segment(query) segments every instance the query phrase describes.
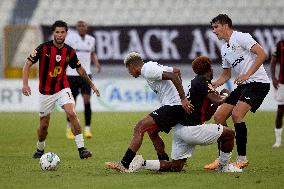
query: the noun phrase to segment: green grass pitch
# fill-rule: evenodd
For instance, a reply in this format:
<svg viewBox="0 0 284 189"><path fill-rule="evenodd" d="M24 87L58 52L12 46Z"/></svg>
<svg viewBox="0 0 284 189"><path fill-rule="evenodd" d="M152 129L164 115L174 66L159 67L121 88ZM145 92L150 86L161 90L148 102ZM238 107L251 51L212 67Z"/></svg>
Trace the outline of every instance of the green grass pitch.
<svg viewBox="0 0 284 189"><path fill-rule="evenodd" d="M93 113L92 128L94 138L90 140L85 140L85 144L93 153L93 157L87 160L80 160L76 146L74 141L65 139L65 127L66 125L64 113L60 112L54 112L51 117L49 133L46 143L46 152L51 151L57 153L61 160L61 164L58 170L53 172L47 172L41 171L38 161L31 158L35 149L36 141L36 130L38 126L39 120L37 113L0 113L0 188L19 188L23 189L42 188L78 189L85 188L161 188L192 188L196 189L203 188L229 188L248 189L252 188L263 189L269 188L274 189L283 188L284 182L284 146L277 149L272 149L271 146L274 141L274 124L275 112L257 112L256 114L248 113L246 120L248 128L248 150L247 154L251 164L243 172L238 174L232 173L217 173L214 171L204 171L203 166L207 163L215 159L217 154L217 146L213 145L204 147L197 147L193 156L187 163L187 165L181 173L161 173L144 170L140 172L131 174L127 173L121 173L111 170L105 169L104 162L109 161L116 161L120 160L128 146L130 141L135 123L147 114L146 112L132 113ZM156 155L149 137L145 135L142 146L138 153L143 155L147 159L156 159ZM171 147L172 132L168 135L162 134L166 144L167 151L170 155ZM84 122L83 113L78 113L82 124ZM236 150L234 149L232 160L236 158ZM232 129L231 121L229 125Z"/></svg>

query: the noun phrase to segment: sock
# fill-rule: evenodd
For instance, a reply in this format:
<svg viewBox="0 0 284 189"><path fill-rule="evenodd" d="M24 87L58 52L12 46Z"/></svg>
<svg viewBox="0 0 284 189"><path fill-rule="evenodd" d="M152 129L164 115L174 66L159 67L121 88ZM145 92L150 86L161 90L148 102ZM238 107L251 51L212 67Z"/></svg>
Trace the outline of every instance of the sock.
<svg viewBox="0 0 284 189"><path fill-rule="evenodd" d="M275 134L276 142L277 144L281 144L282 132L283 129L281 128L279 129L275 128Z"/></svg>
<svg viewBox="0 0 284 189"><path fill-rule="evenodd" d="M66 128L68 128L66 129L71 128L71 124L70 121L67 121L67 122Z"/></svg>
<svg viewBox="0 0 284 189"><path fill-rule="evenodd" d="M78 149L84 147L84 143L83 134L79 134L75 136L75 142L77 146Z"/></svg>
<svg viewBox="0 0 284 189"><path fill-rule="evenodd" d="M135 156L136 154L136 153L132 151L132 150L128 148L122 160L121 159L121 163L122 163L124 167L128 169L130 164Z"/></svg>
<svg viewBox="0 0 284 189"><path fill-rule="evenodd" d="M228 164L232 154L231 152L229 153L222 152L220 149L220 159L219 157L220 165L223 166L224 166Z"/></svg>
<svg viewBox="0 0 284 189"><path fill-rule="evenodd" d="M85 119L85 123L86 127L88 124L90 127L91 119L91 112L92 114L91 110L91 106L89 102L88 104L84 104L84 109L85 107L84 111Z"/></svg>
<svg viewBox="0 0 284 189"><path fill-rule="evenodd" d="M84 129L84 131L90 131L90 126L88 125L86 125Z"/></svg>
<svg viewBox="0 0 284 189"><path fill-rule="evenodd" d="M160 161L158 160L145 160L142 166L144 169L152 170L156 171L160 170Z"/></svg>
<svg viewBox="0 0 284 189"><path fill-rule="evenodd" d="M234 124L236 135L236 139L237 151L239 156L246 156L246 152L247 136L247 130L245 122L240 122L242 123L236 123Z"/></svg>
<svg viewBox="0 0 284 189"><path fill-rule="evenodd" d="M43 151L45 147L45 141L40 142L39 140L37 143L37 149L41 151Z"/></svg>
<svg viewBox="0 0 284 189"><path fill-rule="evenodd" d="M247 159L247 157L245 156L237 156L237 162L240 161L246 161Z"/></svg>
<svg viewBox="0 0 284 189"><path fill-rule="evenodd" d="M169 157L167 153L162 154L158 154L157 152L158 159L160 160L164 160L169 161Z"/></svg>

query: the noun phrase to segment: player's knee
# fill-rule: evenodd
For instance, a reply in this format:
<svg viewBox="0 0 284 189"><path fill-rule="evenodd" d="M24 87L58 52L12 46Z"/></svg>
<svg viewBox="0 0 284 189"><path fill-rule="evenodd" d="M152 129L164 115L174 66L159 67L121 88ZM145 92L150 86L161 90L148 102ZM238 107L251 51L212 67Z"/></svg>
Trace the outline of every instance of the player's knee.
<svg viewBox="0 0 284 189"><path fill-rule="evenodd" d="M213 116L215 123L219 123L220 124L224 123L225 119L224 121L224 116L220 115L222 114L215 113Z"/></svg>
<svg viewBox="0 0 284 189"><path fill-rule="evenodd" d="M243 118L242 114L238 111L233 111L232 114L232 119L234 123L241 122Z"/></svg>

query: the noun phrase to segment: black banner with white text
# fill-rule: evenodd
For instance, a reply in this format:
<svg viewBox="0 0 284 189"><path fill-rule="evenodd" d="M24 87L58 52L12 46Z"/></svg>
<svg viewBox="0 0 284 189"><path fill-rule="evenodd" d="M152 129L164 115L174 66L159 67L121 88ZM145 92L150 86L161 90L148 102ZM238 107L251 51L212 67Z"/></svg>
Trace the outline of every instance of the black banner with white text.
<svg viewBox="0 0 284 189"><path fill-rule="evenodd" d="M96 41L96 51L99 61L104 64L121 63L128 52L135 51L139 53L145 61L150 60L157 61L162 64L185 63L189 63L196 57L200 55L208 56L216 63L220 63L221 59L220 54L220 48L224 41L219 41L211 29L210 25L181 25L177 26L171 25L173 26L89 26L89 34L95 37ZM233 27L236 30L250 33L253 37L265 50L270 57L270 55L275 45L279 40L284 39L284 25L279 26L259 25L239 25ZM51 26L42 26L42 30L45 41L49 40L52 34L51 30ZM70 27L69 33L74 32L74 27Z"/></svg>

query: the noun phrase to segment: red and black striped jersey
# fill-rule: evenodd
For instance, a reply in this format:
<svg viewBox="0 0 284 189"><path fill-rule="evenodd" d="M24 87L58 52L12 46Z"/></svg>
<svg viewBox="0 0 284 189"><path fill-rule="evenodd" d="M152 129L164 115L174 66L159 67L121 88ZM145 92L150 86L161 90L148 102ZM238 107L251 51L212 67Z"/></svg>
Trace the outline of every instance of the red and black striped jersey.
<svg viewBox="0 0 284 189"><path fill-rule="evenodd" d="M284 40L282 40L278 42L276 46L276 50L274 54L272 55L276 56L277 59L280 64L279 78L279 82L283 84L284 84Z"/></svg>
<svg viewBox="0 0 284 189"><path fill-rule="evenodd" d="M82 65L81 64L76 55L75 50L71 47L65 44L61 49L57 48L53 43L53 41L48 41L38 46L30 55L28 58L34 65L39 60L39 93L46 95L51 95L56 93L65 88L69 88L69 85L66 74L66 69L68 65L73 69L78 68Z"/></svg>
<svg viewBox="0 0 284 189"><path fill-rule="evenodd" d="M206 79L205 77L201 75L197 75L192 81L191 79L190 88L187 95L189 100L191 101L191 103L194 107L194 111L190 114L188 115L187 119L190 123L186 123L193 126L196 125L203 124L206 120L207 112L212 104L210 100L208 99L207 95L210 93L214 93L216 92L214 88L211 83L211 81Z"/></svg>

